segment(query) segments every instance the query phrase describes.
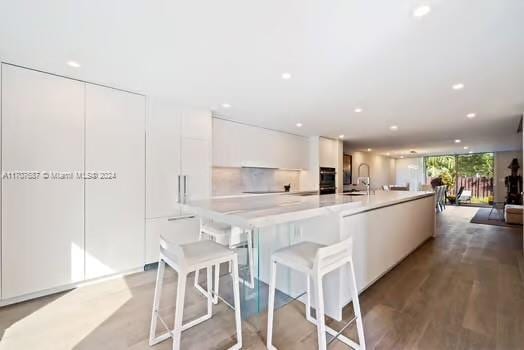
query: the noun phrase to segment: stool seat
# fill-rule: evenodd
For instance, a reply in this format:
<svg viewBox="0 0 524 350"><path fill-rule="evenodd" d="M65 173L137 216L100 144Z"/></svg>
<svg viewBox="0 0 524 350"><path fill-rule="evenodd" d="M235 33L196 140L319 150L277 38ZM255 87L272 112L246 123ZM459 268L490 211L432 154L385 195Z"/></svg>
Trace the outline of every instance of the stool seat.
<svg viewBox="0 0 524 350"><path fill-rule="evenodd" d="M274 260L282 264L287 265L291 265L302 270L311 270L313 267L315 258L319 248L325 247L325 245L315 243L305 241L307 242L301 242L292 246L280 249L274 252L272 256Z"/></svg>
<svg viewBox="0 0 524 350"><path fill-rule="evenodd" d="M211 224L209 223L203 223L201 229L204 233L210 234L214 236L225 236L231 233L231 226L227 225L228 224L216 223Z"/></svg>
<svg viewBox="0 0 524 350"><path fill-rule="evenodd" d="M202 223L201 228L201 232L207 235L212 237L219 243L230 246L230 248L242 242L242 236L245 232L240 228L231 226L226 224L215 222L210 223Z"/></svg>
<svg viewBox="0 0 524 350"><path fill-rule="evenodd" d="M215 260L223 258L232 257L235 253L226 247L213 241L207 240L203 240L179 245L184 254L185 261L187 265L198 265L211 260ZM161 252L168 257L174 260L177 258L171 250L161 247Z"/></svg>

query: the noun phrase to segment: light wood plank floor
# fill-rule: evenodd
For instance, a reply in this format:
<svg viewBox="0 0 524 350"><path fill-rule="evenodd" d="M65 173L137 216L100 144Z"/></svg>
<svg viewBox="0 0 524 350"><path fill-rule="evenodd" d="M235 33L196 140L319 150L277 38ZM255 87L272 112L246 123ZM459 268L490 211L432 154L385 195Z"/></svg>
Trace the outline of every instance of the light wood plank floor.
<svg viewBox="0 0 524 350"><path fill-rule="evenodd" d="M477 209L448 207L444 214L438 215L438 236L427 242L361 295L368 349L524 349L524 259L522 253L522 229L480 225L468 223ZM6 307L0 309L0 349L112 349L151 349L147 345L155 270L83 287L72 291ZM294 301L276 312L274 344L280 349L316 349L316 328L304 320L304 305ZM235 342L232 311L222 303L214 307L214 318L183 333L182 349L225 349ZM243 323L245 349L265 349L265 315ZM168 272L161 308L166 319L171 323L174 307L176 277L174 273ZM205 313L205 304L200 295L188 288L185 315L186 319ZM170 349L172 342L168 340L152 349ZM329 349L348 349L335 340ZM355 328L351 326L343 333L355 338ZM345 319L351 319L352 309L349 305L345 311ZM342 326L331 320L331 327L336 328ZM259 331L254 325L260 325Z"/></svg>

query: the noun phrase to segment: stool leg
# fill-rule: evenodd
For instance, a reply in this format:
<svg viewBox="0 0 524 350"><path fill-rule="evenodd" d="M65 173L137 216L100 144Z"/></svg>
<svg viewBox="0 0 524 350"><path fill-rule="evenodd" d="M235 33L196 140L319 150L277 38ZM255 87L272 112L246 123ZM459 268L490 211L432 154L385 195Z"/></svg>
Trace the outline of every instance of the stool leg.
<svg viewBox="0 0 524 350"><path fill-rule="evenodd" d="M236 329L237 337L237 344L231 348L236 349L242 349L242 325L241 316L240 293L238 263L238 259L236 253L232 260L233 276L233 280L232 278L233 284L234 299L235 317Z"/></svg>
<svg viewBox="0 0 524 350"><path fill-rule="evenodd" d="M149 341L149 345L152 346L156 343L155 338L158 317L159 307L160 302L163 283L163 279L165 270L165 262L160 259L158 266L156 282L154 294L154 298L152 310L152 317L151 324Z"/></svg>
<svg viewBox="0 0 524 350"><path fill-rule="evenodd" d="M268 349L275 349L272 343L273 323L274 307L276 276L276 270L277 264L274 260L272 263L270 279L269 288L268 312L267 336L266 344Z"/></svg>
<svg viewBox="0 0 524 350"><path fill-rule="evenodd" d="M194 279L194 287L197 288L198 288L199 284L198 281L199 283L199 272L198 268L195 272Z"/></svg>
<svg viewBox="0 0 524 350"><path fill-rule="evenodd" d="M199 285L199 271L198 268L195 272L194 277L194 287L200 290ZM203 233L201 228L199 231L199 239L198 239L200 242L203 238ZM202 223L201 224L202 226Z"/></svg>
<svg viewBox="0 0 524 350"><path fill-rule="evenodd" d="M219 288L220 268L220 264L216 264L218 265L215 265L214 270L215 275L214 276L214 288L213 303L216 304L218 303Z"/></svg>
<svg viewBox="0 0 524 350"><path fill-rule="evenodd" d="M316 302L317 300L316 309L317 330L318 336L318 346L319 350L326 350L327 346L326 341L326 329L324 311L323 290L322 279L322 275L315 275L314 280L315 278L316 296Z"/></svg>
<svg viewBox="0 0 524 350"><path fill-rule="evenodd" d="M308 273L307 278L307 288L306 295L307 293L306 302L306 319L311 322L315 324L316 324L316 320L311 316L311 277Z"/></svg>
<svg viewBox="0 0 524 350"><path fill-rule="evenodd" d="M213 294L213 290L212 281L213 281L212 274L212 268L214 268L210 265L207 269L207 290L208 294L207 303L207 317L211 318L212 312Z"/></svg>
<svg viewBox="0 0 524 350"><path fill-rule="evenodd" d="M184 302L187 276L185 272L178 272L178 280L176 300L175 318L174 322L173 339L173 350L179 350L180 348L182 328Z"/></svg>
<svg viewBox="0 0 524 350"><path fill-rule="evenodd" d="M360 350L364 350L366 349L362 317L360 308L358 288L356 284L356 278L354 270L353 261L350 259L349 264L352 283L352 299L356 321L358 337L359 342Z"/></svg>

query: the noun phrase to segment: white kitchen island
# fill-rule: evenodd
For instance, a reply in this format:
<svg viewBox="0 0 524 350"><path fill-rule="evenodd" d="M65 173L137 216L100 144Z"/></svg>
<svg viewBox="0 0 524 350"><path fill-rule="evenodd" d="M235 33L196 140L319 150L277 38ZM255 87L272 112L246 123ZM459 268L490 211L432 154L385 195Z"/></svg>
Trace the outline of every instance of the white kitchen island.
<svg viewBox="0 0 524 350"><path fill-rule="evenodd" d="M185 211L199 216L204 220L211 220L253 231L255 250L255 272L256 282L254 290L243 286L243 314L249 317L266 309L266 305L271 253L280 248L305 240L327 245L335 243L352 235L354 244L354 261L358 288L361 292L373 283L434 234L435 230L435 211L434 194L429 192L378 191L370 195L348 195L342 194L302 196L298 195L259 195L218 198L187 202L182 205ZM329 274L324 281L326 314L340 321L342 308L350 301L348 272L343 269ZM305 278L302 274L279 266L277 274L277 287L283 301L302 297L306 289Z"/></svg>

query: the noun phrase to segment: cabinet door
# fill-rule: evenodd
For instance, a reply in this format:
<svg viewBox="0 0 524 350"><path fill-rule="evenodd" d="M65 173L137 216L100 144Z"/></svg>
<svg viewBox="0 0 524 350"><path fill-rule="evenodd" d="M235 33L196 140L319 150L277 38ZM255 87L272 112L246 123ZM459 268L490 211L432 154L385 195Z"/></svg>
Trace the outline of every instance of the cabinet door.
<svg viewBox="0 0 524 350"><path fill-rule="evenodd" d="M319 156L320 160L320 167L324 167L337 168L338 166L338 141L321 137L319 141L320 152Z"/></svg>
<svg viewBox="0 0 524 350"><path fill-rule="evenodd" d="M212 125L212 133L213 153L212 162L213 166L224 167L240 166L240 161L238 153L240 148L245 147L246 146L238 141L238 137L242 137L244 134L240 127L242 125L215 118L213 118ZM242 145L242 147L237 146Z"/></svg>
<svg viewBox="0 0 524 350"><path fill-rule="evenodd" d="M181 114L172 102L153 99L149 101L150 106L149 110L147 152L148 156L147 179L147 218L153 218L164 217L175 214L177 210L178 192L178 177L180 173L180 145L181 147L180 134Z"/></svg>
<svg viewBox="0 0 524 350"><path fill-rule="evenodd" d="M86 171L97 172L106 171L115 173L117 178L103 179L86 179L86 231L85 238L86 260L86 278L94 278L124 271L142 266L144 262L145 208L145 98L142 96L86 83Z"/></svg>
<svg viewBox="0 0 524 350"><path fill-rule="evenodd" d="M212 129L211 112L206 110L186 110L181 112L181 124L183 136L187 138L196 138L200 139L211 140L212 134Z"/></svg>
<svg viewBox="0 0 524 350"><path fill-rule="evenodd" d="M186 194L186 199L191 200L206 198L211 197L211 148L210 141L201 139L182 138L182 174L186 178L181 188L185 188Z"/></svg>
<svg viewBox="0 0 524 350"><path fill-rule="evenodd" d="M2 298L9 298L44 290L80 281L84 278L84 235L83 228L84 196L84 181L76 178L74 172L83 170L84 138L84 83L47 74L3 64L2 69L2 171L7 172L26 171L73 172L73 178L57 179L43 179L43 173L38 180L2 178Z"/></svg>

